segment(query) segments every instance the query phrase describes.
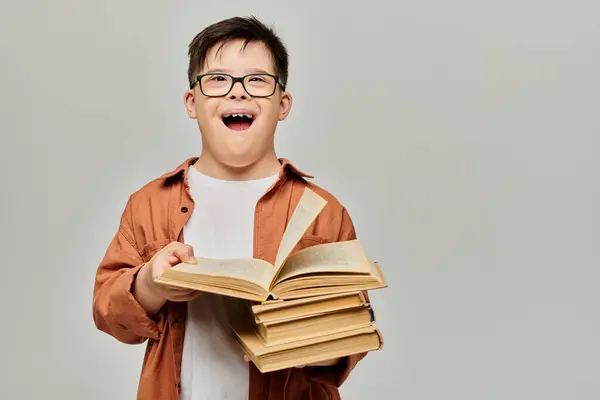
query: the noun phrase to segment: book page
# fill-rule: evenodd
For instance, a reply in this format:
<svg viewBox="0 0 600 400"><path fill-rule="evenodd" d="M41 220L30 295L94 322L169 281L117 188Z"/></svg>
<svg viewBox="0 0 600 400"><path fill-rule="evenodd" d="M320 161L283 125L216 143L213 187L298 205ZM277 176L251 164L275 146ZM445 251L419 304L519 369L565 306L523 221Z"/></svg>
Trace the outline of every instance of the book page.
<svg viewBox="0 0 600 400"><path fill-rule="evenodd" d="M265 261L258 259L212 259L197 257L197 264L193 264L181 263L171 268L171 270L198 275L205 275L228 278L229 277L243 280L254 283L268 291L271 282L274 276L273 266Z"/></svg>
<svg viewBox="0 0 600 400"><path fill-rule="evenodd" d="M311 190L306 188L283 234L274 265L276 271L279 271L289 255L307 230L328 202Z"/></svg>
<svg viewBox="0 0 600 400"><path fill-rule="evenodd" d="M358 240L351 240L342 242L322 244L303 249L287 260L280 273L276 278L276 284L282 281L302 274L321 273L356 273L369 274L372 269L370 262L363 250Z"/></svg>

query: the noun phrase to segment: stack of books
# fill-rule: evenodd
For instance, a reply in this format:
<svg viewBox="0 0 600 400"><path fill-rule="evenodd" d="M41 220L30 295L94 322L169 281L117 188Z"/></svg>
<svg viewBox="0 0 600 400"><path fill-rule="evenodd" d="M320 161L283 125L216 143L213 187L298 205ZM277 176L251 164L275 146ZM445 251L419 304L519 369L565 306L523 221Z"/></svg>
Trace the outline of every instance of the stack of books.
<svg viewBox="0 0 600 400"><path fill-rule="evenodd" d="M363 291L339 294L318 296L285 301L269 301L251 306L252 324L247 323L242 327L234 329L236 336L244 351L262 373L325 361L354 354L378 350L382 347L383 341L382 335L374 325L375 319L374 313Z"/></svg>
<svg viewBox="0 0 600 400"><path fill-rule="evenodd" d="M241 307L232 320L231 327L241 347L262 373L319 362L380 349L383 344L382 333L374 326L375 315L367 296L367 291L388 287L379 266L368 257L358 240L318 244L297 250L300 240L325 205L325 200L307 188L285 229L274 264L261 259L216 259L198 258L195 264L181 263L165 271L156 281L161 284L194 289L246 300L247 307Z"/></svg>

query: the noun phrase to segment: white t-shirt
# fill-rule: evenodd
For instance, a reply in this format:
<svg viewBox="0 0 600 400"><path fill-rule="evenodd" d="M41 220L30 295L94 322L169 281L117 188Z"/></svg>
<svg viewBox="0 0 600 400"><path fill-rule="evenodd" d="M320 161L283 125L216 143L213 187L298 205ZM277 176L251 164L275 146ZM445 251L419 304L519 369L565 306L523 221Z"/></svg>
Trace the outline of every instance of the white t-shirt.
<svg viewBox="0 0 600 400"><path fill-rule="evenodd" d="M240 347L235 341L227 324L227 316L225 302L233 299L207 293L188 303L188 310L183 348L181 378L181 400L248 400L248 364L244 360ZM192 166L189 170L190 193L195 203L194 210L184 228L184 242L193 247L195 256L214 258L253 258L254 215L257 202L260 198L277 179L277 175L261 179L245 181L225 181L209 177L200 173Z"/></svg>

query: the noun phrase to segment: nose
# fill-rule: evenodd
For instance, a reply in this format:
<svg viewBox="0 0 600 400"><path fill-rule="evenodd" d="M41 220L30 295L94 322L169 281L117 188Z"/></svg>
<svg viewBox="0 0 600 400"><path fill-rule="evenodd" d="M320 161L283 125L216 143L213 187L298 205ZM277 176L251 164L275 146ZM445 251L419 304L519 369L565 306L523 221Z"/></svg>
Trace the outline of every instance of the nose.
<svg viewBox="0 0 600 400"><path fill-rule="evenodd" d="M241 82L237 81L239 82L235 82L228 96L229 99L248 99L249 97L248 93L245 90Z"/></svg>

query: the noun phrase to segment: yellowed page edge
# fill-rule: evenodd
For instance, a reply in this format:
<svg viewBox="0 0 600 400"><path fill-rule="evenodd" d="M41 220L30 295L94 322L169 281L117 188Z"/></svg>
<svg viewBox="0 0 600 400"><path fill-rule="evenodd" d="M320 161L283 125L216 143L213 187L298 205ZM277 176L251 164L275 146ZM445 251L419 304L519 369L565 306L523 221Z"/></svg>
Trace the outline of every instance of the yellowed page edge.
<svg viewBox="0 0 600 400"><path fill-rule="evenodd" d="M300 340L304 340L320 336L312 333L289 338L275 338L269 337L268 341L261 335L259 335L259 339L263 345L263 346L268 347L290 343L296 342ZM321 335L326 335L347 332L351 331L365 327L372 326L373 323L364 322L351 326L340 326L326 331Z"/></svg>
<svg viewBox="0 0 600 400"><path fill-rule="evenodd" d="M312 345L312 344L328 342L334 340L352 336L356 336L376 332L380 338L380 342L382 342L382 336L378 328L373 325L369 326L342 332L338 332L317 337L299 340L292 343L287 343L270 346L268 347L264 346L255 330L244 330L238 331L234 330L235 335L241 340L242 340L247 348L257 356L262 356L271 353L288 350L300 347Z"/></svg>
<svg viewBox="0 0 600 400"><path fill-rule="evenodd" d="M298 304L296 307L274 309L269 311L254 315L256 323L268 324L288 322L289 321L315 317L333 313L341 312L354 309L358 309L370 305L362 299L355 292L350 295L345 295L313 303Z"/></svg>
<svg viewBox="0 0 600 400"><path fill-rule="evenodd" d="M357 294L360 294L360 301L365 302L364 296L359 291L355 293L350 293L336 294L317 296L308 298L298 299L291 302L289 301L278 300L260 304L256 304L252 305L252 309L253 313L257 315L261 313L279 309L284 308L292 307L298 305L302 305L310 303L320 302L324 300L332 300L337 298L346 297L351 297Z"/></svg>
<svg viewBox="0 0 600 400"><path fill-rule="evenodd" d="M344 357L365 352L379 351L380 343L376 333L362 336L368 336L368 341L363 338L351 337L336 340L336 343L331 345L333 349L328 345L321 343L314 346L323 349L316 352L312 349L307 351L305 350L293 358L294 362L291 362L289 353L283 360L279 354L272 358L271 354L261 358L259 370L263 373L267 373L294 367L299 364L304 365L308 363L318 362L335 358ZM315 354L311 357L308 352ZM280 359L275 362L274 359Z"/></svg>
<svg viewBox="0 0 600 400"><path fill-rule="evenodd" d="M311 288L286 291L276 291L272 295L285 301L288 301L300 298L318 296L329 294L344 293L360 291L371 291L386 288L381 284L373 281L368 283L351 285L335 286L327 286Z"/></svg>

